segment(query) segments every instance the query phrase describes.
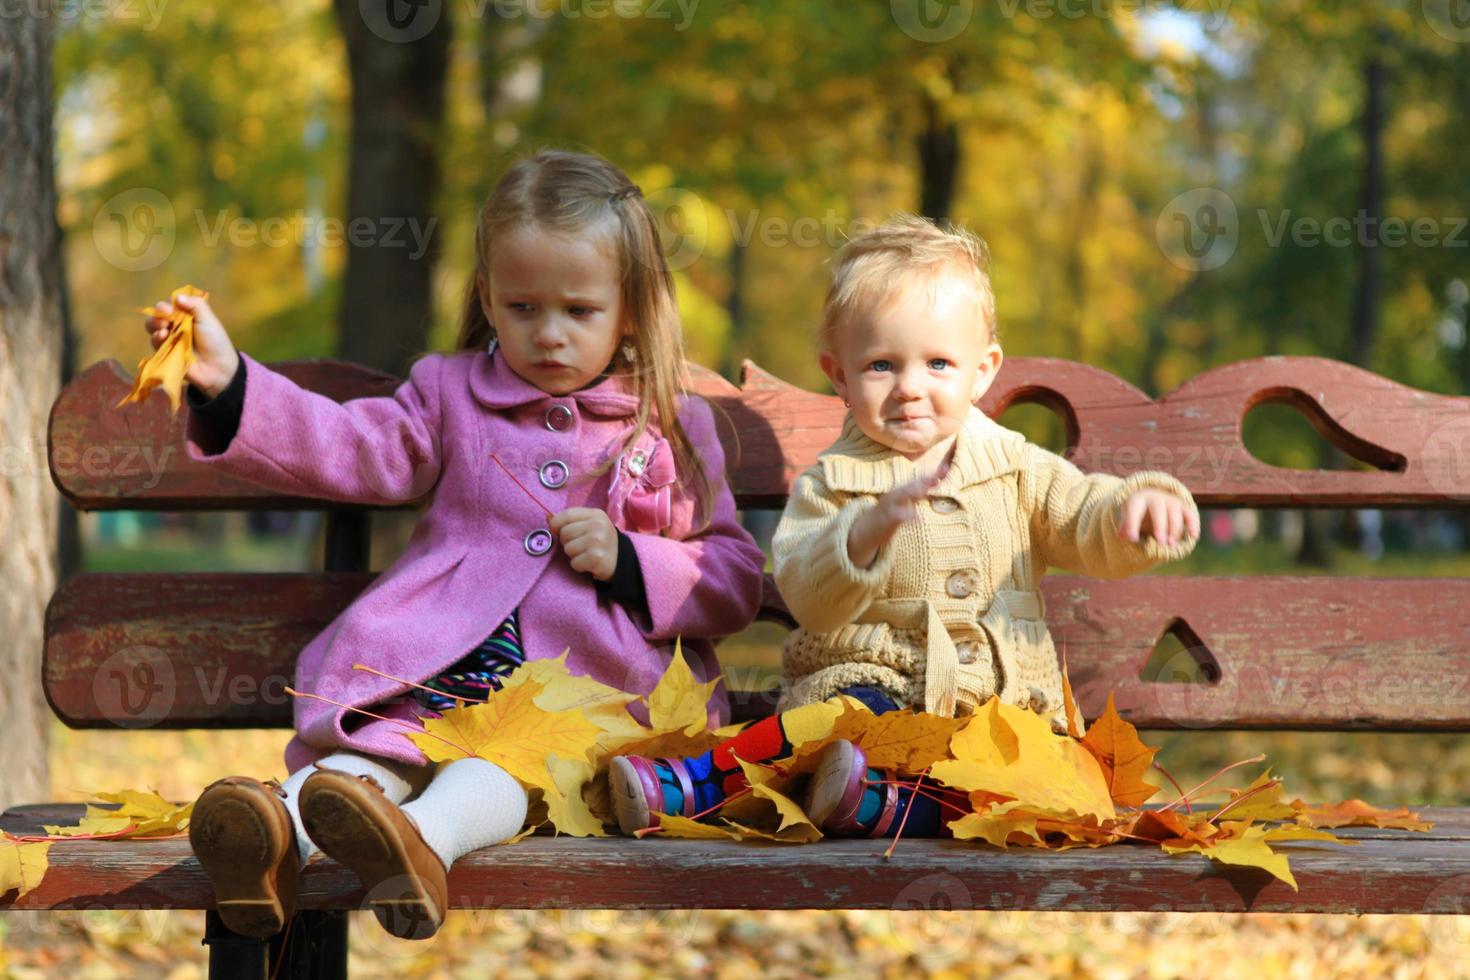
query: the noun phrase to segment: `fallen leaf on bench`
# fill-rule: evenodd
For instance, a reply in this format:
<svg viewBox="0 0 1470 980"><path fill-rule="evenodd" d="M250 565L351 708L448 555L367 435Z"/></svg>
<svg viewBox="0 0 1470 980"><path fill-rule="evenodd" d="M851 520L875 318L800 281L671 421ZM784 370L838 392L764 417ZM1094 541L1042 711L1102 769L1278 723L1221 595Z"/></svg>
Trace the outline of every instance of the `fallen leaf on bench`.
<svg viewBox="0 0 1470 980"><path fill-rule="evenodd" d="M592 780L595 774L595 767L584 759L569 759L553 756L546 762L559 791L557 795L543 794L543 801L547 809L547 818L558 832L580 837L593 836L607 836L602 820L593 813L585 799L583 790Z"/></svg>
<svg viewBox="0 0 1470 980"><path fill-rule="evenodd" d="M538 681L527 679L491 695L485 703L449 709L441 717L424 720L423 731L405 733L431 761L440 762L467 757L479 757L500 766L527 787L534 787L553 797L562 796L547 765L548 756L556 755L566 759L585 759L604 732L578 708L549 712L535 703L544 686Z"/></svg>
<svg viewBox="0 0 1470 980"><path fill-rule="evenodd" d="M174 308L169 316L170 330L158 348L141 361L131 390L115 407L132 402L143 402L155 388L162 388L169 397L172 411L178 413L187 371L195 361L193 337L194 316L177 306L176 299L182 295L207 298L207 293L191 285L184 285L172 291L170 301ZM137 310L148 316L158 316L154 308L148 307Z"/></svg>
<svg viewBox="0 0 1470 980"><path fill-rule="evenodd" d="M1145 746L1138 737L1136 727L1117 716L1111 691L1104 712L1088 729L1081 742L1097 759L1102 766L1113 801L1121 806L1140 807L1158 791L1159 787L1148 782L1145 778L1158 749Z"/></svg>
<svg viewBox="0 0 1470 980"><path fill-rule="evenodd" d="M1330 827L1369 826L1420 831L1427 831L1433 824L1419 820L1417 814L1411 812L1405 807L1389 810L1376 808L1356 798L1341 803L1315 806L1309 805L1298 799L1291 805L1299 809L1295 819L1300 824L1310 827Z"/></svg>
<svg viewBox="0 0 1470 980"><path fill-rule="evenodd" d="M1229 790L1231 799L1219 808L1212 817L1228 811L1234 819L1278 820L1295 819L1304 806L1299 799L1295 804L1281 801L1284 786L1280 782L1271 779L1269 766L1246 790ZM1250 798L1238 806L1233 802L1248 794Z"/></svg>
<svg viewBox="0 0 1470 980"><path fill-rule="evenodd" d="M1285 855L1272 851L1268 845L1265 828L1247 827L1240 836L1217 839L1205 847L1197 844L1175 845L1165 841L1162 846L1165 851L1172 854L1196 851L1214 860L1228 864L1260 868L1289 885L1295 891L1299 890Z"/></svg>
<svg viewBox="0 0 1470 980"><path fill-rule="evenodd" d="M951 738L951 758L934 764L931 773L942 784L969 792L978 791L1025 801L1030 805L1068 817L1092 817L1098 820L1112 819L1116 814L1105 770L1097 758L1076 740L1052 733L1048 719L1028 709L1002 703L998 698L992 698ZM1104 729L1101 722L1092 731Z"/></svg>
<svg viewBox="0 0 1470 980"><path fill-rule="evenodd" d="M44 825L43 829L54 838L111 838L172 836L186 832L194 802L181 804L166 800L152 791L123 790L118 792L91 793L93 799L118 806L104 807L89 803L84 816L76 826Z"/></svg>
<svg viewBox="0 0 1470 980"><path fill-rule="evenodd" d="M1050 718L993 697L969 716L948 719L909 709L877 714L849 696L793 709L783 716L783 730L793 750L787 758L756 763L740 759L746 787L697 818L659 814L660 825L638 836L809 844L824 837L798 802L822 749L843 738L862 747L870 765L940 801L955 839L1054 850L1136 843L1180 855L1197 853L1219 863L1260 868L1296 889L1286 856L1270 845L1294 840L1351 844L1320 827L1370 825L1423 831L1431 826L1406 809L1380 810L1358 800L1319 806L1283 800L1283 784L1266 769L1246 789L1216 788L1230 797L1220 806L1195 810L1192 801L1223 773L1262 757L1233 762L1188 792L1162 807L1142 809L1161 789L1149 781L1158 749L1142 743L1135 727L1118 716L1111 694L1101 716L1079 737L1052 732ZM640 699L568 670L565 657L531 662L516 670L485 702L451 710L408 736L433 760L475 755L503 765L533 793L529 833L543 824L574 836L603 836L613 823L606 779L608 761L616 754L688 757L704 753L739 730L736 726L710 731L706 704L716 681L698 681L678 645L669 667L642 705L651 724L643 725L629 711ZM1064 702L1072 715L1071 688L1064 675Z"/></svg>
<svg viewBox="0 0 1470 980"><path fill-rule="evenodd" d="M708 724L708 703L719 678L704 682L697 682L682 652L681 641L676 641L675 653L669 667L646 699L651 728L657 731L670 731L681 730L687 735L697 735L706 731Z"/></svg>
<svg viewBox="0 0 1470 980"><path fill-rule="evenodd" d="M12 900L17 900L38 886L48 868L49 842L24 842L6 833L0 844L0 897L15 893Z"/></svg>
<svg viewBox="0 0 1470 980"><path fill-rule="evenodd" d="M800 737L788 726L787 733L796 751L795 759L816 758L833 739L848 739L863 749L870 765L874 768L916 772L949 757L950 738L968 723L968 718L949 718L915 711L911 708L876 715L854 699L844 698L841 713L818 738ZM805 712L807 708L830 709L836 705L816 704L797 709Z"/></svg>

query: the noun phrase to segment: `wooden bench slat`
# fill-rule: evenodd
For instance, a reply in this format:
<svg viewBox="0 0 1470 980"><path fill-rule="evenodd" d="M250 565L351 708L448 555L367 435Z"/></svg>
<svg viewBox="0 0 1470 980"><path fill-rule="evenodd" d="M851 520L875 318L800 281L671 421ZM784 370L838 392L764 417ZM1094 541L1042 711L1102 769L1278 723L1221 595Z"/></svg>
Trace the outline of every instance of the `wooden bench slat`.
<svg viewBox="0 0 1470 980"><path fill-rule="evenodd" d="M1244 729L1470 731L1470 581L1458 579L1143 576L1118 581L1052 574L1041 585L1057 649L1065 652L1076 695L1087 718L1099 716L1111 690L1120 715L1147 729ZM58 717L73 727L281 727L290 725L289 683L296 654L373 580L373 573L93 573L73 577L61 586L47 609L44 668L46 692ZM1216 683L1140 680L1159 635L1178 617L1204 648L1178 654L1185 663L1165 665L1164 678L1199 659L1219 670ZM771 699L748 698L744 718L770 711ZM769 615L778 616L778 597L768 579Z"/></svg>
<svg viewBox="0 0 1470 980"><path fill-rule="evenodd" d="M451 904L456 908L768 909L861 908L904 910L997 909L1073 911L1154 911L1382 913L1459 913L1470 899L1470 844L1465 843L1470 808L1413 807L1438 826L1429 833L1346 827L1338 835L1362 841L1357 847L1304 841L1282 844L1300 889L1295 892L1263 871L1215 864L1199 854L1171 856L1154 847L1125 845L1054 852L937 840L905 840L890 861L882 858L887 841L825 841L812 845L760 845L723 842L540 837L477 852L460 860L450 877ZM8 907L19 909L211 908L212 892L184 837L161 840L85 841L52 845L48 871L37 889ZM321 857L303 871L298 904L301 909L358 908L364 896L353 874ZM82 806L19 807L0 816L0 827L23 834L46 822L77 822Z"/></svg>
<svg viewBox="0 0 1470 980"><path fill-rule="evenodd" d="M1353 366L1315 357L1268 357L1230 364L1204 372L1156 401L1107 371L1052 357L1007 359L981 406L996 418L1014 403L1033 402L1050 406L1064 417L1073 459L1084 470L1125 475L1140 469L1161 469L1180 477L1202 506L1470 506L1470 465L1463 461L1463 447L1470 438L1470 398L1443 396L1415 389ZM79 509L321 509L332 502L279 496L194 463L184 453L184 413L171 417L166 397L156 394L144 404L113 408L131 386L131 375L115 361L95 363L66 386L53 407L49 432L50 466L56 487ZM746 508L781 508L794 478L836 437L843 413L838 399L792 387L747 361L739 389L712 371L694 368L696 387L719 406L736 501ZM1241 438L1241 421L1252 406L1278 401L1298 406L1326 439L1379 468L1372 471L1306 471L1269 466L1249 454ZM338 400L391 394L399 380L352 364L317 360L272 364L299 383Z"/></svg>

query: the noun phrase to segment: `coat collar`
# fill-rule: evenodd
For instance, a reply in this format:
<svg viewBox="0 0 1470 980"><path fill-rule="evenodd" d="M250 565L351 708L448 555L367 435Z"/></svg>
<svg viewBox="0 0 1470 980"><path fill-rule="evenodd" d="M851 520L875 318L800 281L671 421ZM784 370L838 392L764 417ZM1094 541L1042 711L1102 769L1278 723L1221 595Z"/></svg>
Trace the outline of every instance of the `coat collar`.
<svg viewBox="0 0 1470 980"><path fill-rule="evenodd" d="M931 493L940 496L952 496L967 487L1019 469L1024 436L996 423L975 407L959 431L930 450L917 461L910 461L899 453L875 443L858 429L850 413L846 416L841 434L836 442L818 457L825 481L830 488L847 493L881 494L912 479L922 472L930 472L953 446L954 454L949 471Z"/></svg>
<svg viewBox="0 0 1470 980"><path fill-rule="evenodd" d="M470 385L472 393L480 403L493 410L504 410L542 402L573 400L585 411L604 416L625 417L636 415L639 401L628 380L621 376L610 376L601 381L565 395L553 395L541 390L515 373L497 351L473 353L470 370Z"/></svg>

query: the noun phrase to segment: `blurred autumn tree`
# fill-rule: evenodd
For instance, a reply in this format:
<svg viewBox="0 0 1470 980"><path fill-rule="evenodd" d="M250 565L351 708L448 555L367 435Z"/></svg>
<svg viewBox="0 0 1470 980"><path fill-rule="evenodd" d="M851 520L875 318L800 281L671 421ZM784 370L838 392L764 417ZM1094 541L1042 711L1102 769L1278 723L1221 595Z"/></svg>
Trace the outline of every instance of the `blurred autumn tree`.
<svg viewBox="0 0 1470 980"><path fill-rule="evenodd" d="M10 12L0 19L0 57L7 82L0 97L0 137L6 150L0 158L0 254L5 258L0 283L0 535L6 543L0 557L4 601L0 605L0 634L8 639L0 651L6 682L0 693L0 710L7 724L6 751L0 761L0 809L45 799L47 791L47 708L42 692L40 656L44 609L57 584L58 498L50 484L44 451L50 409L62 382L65 308L52 153L52 23L42 12Z"/></svg>
<svg viewBox="0 0 1470 980"><path fill-rule="evenodd" d="M752 0L739 4L482 2L443 8L433 44L448 44L441 124L432 83L402 72L407 97L358 110L385 113L415 150L424 182L412 207L349 198L347 175L375 145L351 142L349 54L342 39L355 5L261 3L168 6L156 23L101 15L64 26L58 55L63 199L85 362L114 355L129 363L141 344L125 311L189 280L212 289L243 347L270 358L334 353L338 321L391 339L400 349L423 345L422 322L386 301L345 310L346 245L303 230L266 242L267 220L418 212L437 220L432 287L409 305L434 306L428 346L448 345L468 269L473 218L488 189L514 156L551 143L604 152L638 179L668 230L693 356L730 374L748 356L795 384L824 387L811 347L827 259L844 238L897 209L919 210L969 225L990 241L1007 353L1079 357L1159 394L1214 364L1269 353L1312 353L1356 361L1405 383L1448 393L1470 388L1470 346L1464 342L1466 184L1456 136L1466 130L1470 48L1437 0L1229 2L1134 5L948 4L964 21L924 20L906 3ZM1228 260L1208 267L1179 261L1163 241L1172 222L1197 216L1176 202L1216 187L1232 207ZM1432 241L1330 244L1291 231L1302 217L1319 224L1362 211L1434 224ZM163 197L174 243L160 262L144 269L116 259L109 235L129 222L97 220L121 209L138 226L143 191ZM1326 444L1305 422L1258 409L1246 427L1268 462L1315 467ZM379 249L374 268L422 278L427 267Z"/></svg>

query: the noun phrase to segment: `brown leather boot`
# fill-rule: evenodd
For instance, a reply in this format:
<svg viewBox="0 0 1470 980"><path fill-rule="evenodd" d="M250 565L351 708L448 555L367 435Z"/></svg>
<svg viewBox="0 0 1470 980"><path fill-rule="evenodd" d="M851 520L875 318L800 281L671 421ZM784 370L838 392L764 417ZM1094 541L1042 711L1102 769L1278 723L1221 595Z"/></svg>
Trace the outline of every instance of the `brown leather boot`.
<svg viewBox="0 0 1470 980"><path fill-rule="evenodd" d="M190 819L189 836L193 851L214 889L217 909L225 926L237 934L264 939L280 931L295 912L300 863L295 831L279 786L247 777L231 776L210 784L197 799Z"/></svg>
<svg viewBox="0 0 1470 980"><path fill-rule="evenodd" d="M437 854L427 845L411 817L386 797L378 783L369 777L320 768L304 781L299 796L301 818L311 839L323 852L358 875L367 893L368 904L385 930L402 939L423 939L432 936L442 924L448 905L447 870Z"/></svg>

